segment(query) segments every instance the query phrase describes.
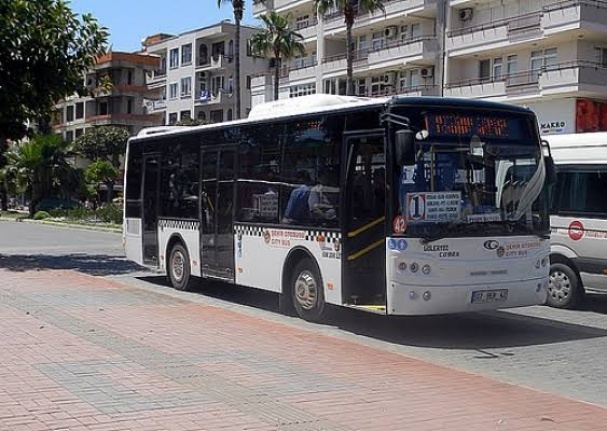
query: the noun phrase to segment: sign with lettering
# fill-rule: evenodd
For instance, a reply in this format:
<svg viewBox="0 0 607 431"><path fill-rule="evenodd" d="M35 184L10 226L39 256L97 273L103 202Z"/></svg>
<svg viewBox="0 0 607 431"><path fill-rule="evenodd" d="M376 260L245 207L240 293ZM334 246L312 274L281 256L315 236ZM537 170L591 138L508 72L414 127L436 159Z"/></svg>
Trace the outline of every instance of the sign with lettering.
<svg viewBox="0 0 607 431"><path fill-rule="evenodd" d="M407 193L406 197L407 207L407 221L412 223L421 222L443 222L455 220L460 217L461 207L461 192L423 192L419 193Z"/></svg>

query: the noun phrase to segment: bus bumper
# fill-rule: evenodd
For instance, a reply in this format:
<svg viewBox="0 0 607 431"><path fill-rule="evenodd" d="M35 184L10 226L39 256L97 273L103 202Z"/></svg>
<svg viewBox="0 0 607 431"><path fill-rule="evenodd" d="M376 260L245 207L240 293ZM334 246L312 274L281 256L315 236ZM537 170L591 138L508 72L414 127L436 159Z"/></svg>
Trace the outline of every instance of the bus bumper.
<svg viewBox="0 0 607 431"><path fill-rule="evenodd" d="M410 285L393 282L388 284L387 314L394 315L425 315L446 314L492 310L544 304L547 297L548 278L539 278L525 281L503 282L498 285L427 286Z"/></svg>

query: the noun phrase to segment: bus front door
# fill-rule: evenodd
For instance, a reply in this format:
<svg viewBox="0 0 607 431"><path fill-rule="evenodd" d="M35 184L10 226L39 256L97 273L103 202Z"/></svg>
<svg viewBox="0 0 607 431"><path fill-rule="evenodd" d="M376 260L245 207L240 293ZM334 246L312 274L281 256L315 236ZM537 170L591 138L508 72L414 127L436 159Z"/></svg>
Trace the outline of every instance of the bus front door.
<svg viewBox="0 0 607 431"><path fill-rule="evenodd" d="M144 167L143 174L143 189L142 193L143 205L143 219L142 223L143 227L142 233L143 253L143 263L149 265L158 266L158 215L160 178L159 155L155 154L149 154L143 156L143 163Z"/></svg>
<svg viewBox="0 0 607 431"><path fill-rule="evenodd" d="M203 276L217 278L234 282L234 247L233 224L235 152L231 149L203 148L201 155L201 207L201 268Z"/></svg>
<svg viewBox="0 0 607 431"><path fill-rule="evenodd" d="M386 269L385 239L386 225L386 201L384 131L378 130L365 133L351 133L344 136L346 147L346 191L343 203L344 224L343 239L343 280L342 299L344 303L354 306L372 307L379 312L385 312L386 291L385 275Z"/></svg>

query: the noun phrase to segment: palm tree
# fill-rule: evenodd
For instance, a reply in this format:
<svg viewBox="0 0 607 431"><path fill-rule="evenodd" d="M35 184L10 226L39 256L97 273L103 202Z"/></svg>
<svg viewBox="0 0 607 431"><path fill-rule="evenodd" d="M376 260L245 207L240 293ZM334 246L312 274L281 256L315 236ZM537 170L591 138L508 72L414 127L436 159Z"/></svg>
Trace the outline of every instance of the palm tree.
<svg viewBox="0 0 607 431"><path fill-rule="evenodd" d="M278 100L280 72L281 63L282 59L288 59L293 57L298 54L305 55L305 49L302 42L303 36L290 28L290 15L282 16L272 10L265 15L261 16L264 28L252 36L251 41L251 50L255 55L266 56L271 56L274 60L274 100Z"/></svg>
<svg viewBox="0 0 607 431"><path fill-rule="evenodd" d="M241 97L240 76L241 72L240 65L240 52L241 30L241 22L243 18L245 4L245 0L217 0L218 7L221 7L223 3L228 3L232 5L234 15L235 27L234 54L235 68L235 88L234 88L236 100L235 113L235 119L240 119L241 111Z"/></svg>
<svg viewBox="0 0 607 431"><path fill-rule="evenodd" d="M36 206L41 199L62 194L76 189L77 175L74 168L69 164L68 159L71 155L69 150L70 144L66 143L59 134L50 134L46 135L36 135L29 141L10 150L6 153L7 163L0 173L5 180L13 183L16 188L24 191L30 202L29 209L30 217L34 215Z"/></svg>
<svg viewBox="0 0 607 431"><path fill-rule="evenodd" d="M331 10L340 11L344 16L344 21L346 25L346 61L347 65L346 74L346 95L354 95L354 90L353 71L354 43L352 33L352 28L356 18L359 13L373 13L379 10L385 13L385 8L382 0L315 0L316 8L319 14L324 14Z"/></svg>

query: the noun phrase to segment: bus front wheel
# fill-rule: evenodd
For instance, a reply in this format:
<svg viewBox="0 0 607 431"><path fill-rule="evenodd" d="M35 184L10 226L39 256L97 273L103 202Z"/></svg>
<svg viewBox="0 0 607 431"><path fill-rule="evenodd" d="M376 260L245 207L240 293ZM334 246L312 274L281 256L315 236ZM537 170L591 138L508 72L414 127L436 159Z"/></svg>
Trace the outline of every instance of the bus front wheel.
<svg viewBox="0 0 607 431"><path fill-rule="evenodd" d="M553 263L550 268L547 304L556 308L574 308L578 303L583 295L583 290L577 274L572 268L565 264L561 263Z"/></svg>
<svg viewBox="0 0 607 431"><path fill-rule="evenodd" d="M325 305L322 279L316 267L311 259L307 258L300 261L295 267L291 284L291 292L295 309L298 315L302 318L309 321L321 321L325 314Z"/></svg>
<svg viewBox="0 0 607 431"><path fill-rule="evenodd" d="M185 291L189 290L192 286L192 281L191 270L188 252L182 244L178 243L172 247L169 257L168 268L168 273L171 284L175 289Z"/></svg>

